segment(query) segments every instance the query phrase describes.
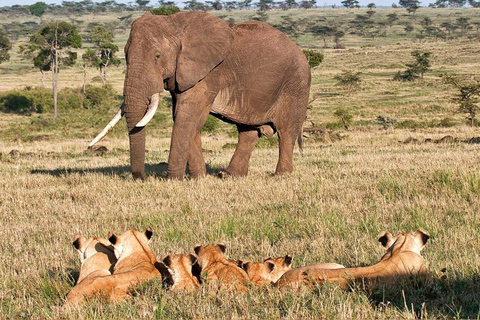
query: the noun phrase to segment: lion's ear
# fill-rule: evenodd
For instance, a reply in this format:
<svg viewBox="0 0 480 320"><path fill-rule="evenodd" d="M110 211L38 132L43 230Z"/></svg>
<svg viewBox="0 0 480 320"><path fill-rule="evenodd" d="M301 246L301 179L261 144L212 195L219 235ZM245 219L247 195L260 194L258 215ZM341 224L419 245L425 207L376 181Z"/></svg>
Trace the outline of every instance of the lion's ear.
<svg viewBox="0 0 480 320"><path fill-rule="evenodd" d="M239 259L235 261L237 262L236 263L239 268L243 269L243 266L245 262L243 260Z"/></svg>
<svg viewBox="0 0 480 320"><path fill-rule="evenodd" d="M194 265L197 261L197 257L194 255L190 253L188 256L188 258L189 258L192 265Z"/></svg>
<svg viewBox="0 0 480 320"><path fill-rule="evenodd" d="M153 234L153 229L150 227L148 227L145 231L145 233L144 233L148 240L150 240Z"/></svg>
<svg viewBox="0 0 480 320"><path fill-rule="evenodd" d="M225 253L226 251L226 246L222 241L220 244L219 242L216 246L220 249L222 253Z"/></svg>
<svg viewBox="0 0 480 320"><path fill-rule="evenodd" d="M171 265L171 255L169 254L167 255L163 258L163 263L168 267L172 266Z"/></svg>
<svg viewBox="0 0 480 320"><path fill-rule="evenodd" d="M382 245L382 246L386 248L390 247L392 239L392 235L389 232L383 231L378 235L378 240Z"/></svg>
<svg viewBox="0 0 480 320"><path fill-rule="evenodd" d="M269 271L270 274L274 269L275 267L275 264L269 261L267 262L265 262L265 264L267 267Z"/></svg>
<svg viewBox="0 0 480 320"><path fill-rule="evenodd" d="M425 245L429 238L430 238L430 234L425 230L421 228L416 231L415 230L414 236L420 238L422 242L422 245Z"/></svg>
<svg viewBox="0 0 480 320"><path fill-rule="evenodd" d="M110 232L108 235L108 240L109 240L111 244L115 246L119 240L119 238L114 232Z"/></svg>
<svg viewBox="0 0 480 320"><path fill-rule="evenodd" d="M197 256L198 256L199 253L202 247L202 245L198 244L196 246L195 244L194 251Z"/></svg>
<svg viewBox="0 0 480 320"><path fill-rule="evenodd" d="M82 251L85 242L85 238L84 237L80 235L76 235L73 240L72 244L77 250Z"/></svg>
<svg viewBox="0 0 480 320"><path fill-rule="evenodd" d="M284 266L290 266L292 263L293 257L292 255L288 255L288 253L285 257L284 264Z"/></svg>

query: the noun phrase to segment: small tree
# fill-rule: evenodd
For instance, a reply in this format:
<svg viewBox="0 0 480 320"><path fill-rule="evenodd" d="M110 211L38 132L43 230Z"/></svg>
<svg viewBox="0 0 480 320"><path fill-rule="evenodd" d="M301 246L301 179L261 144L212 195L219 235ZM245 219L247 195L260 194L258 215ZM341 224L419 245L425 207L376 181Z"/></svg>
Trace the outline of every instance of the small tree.
<svg viewBox="0 0 480 320"><path fill-rule="evenodd" d="M480 80L475 78L469 79L470 80L462 79L457 76L446 75L442 75L443 81L448 84L454 86L458 91L452 100L452 101L458 105L458 111L462 113L467 114L466 118L470 123L472 127L475 126L477 115L480 111Z"/></svg>
<svg viewBox="0 0 480 320"><path fill-rule="evenodd" d="M344 71L339 75L338 75L333 78L339 82L336 84L342 86L347 89L349 96L356 89L360 86L361 78L360 79L361 72L345 71Z"/></svg>
<svg viewBox="0 0 480 320"><path fill-rule="evenodd" d="M353 123L353 116L348 109L344 108L340 108L336 110L335 109L334 115L338 118L340 123L342 124L345 129L345 130L349 130L349 128Z"/></svg>
<svg viewBox="0 0 480 320"><path fill-rule="evenodd" d="M324 56L322 53L314 51L315 50L304 49L303 52L305 55L309 63L311 69L319 65L323 61L324 57Z"/></svg>
<svg viewBox="0 0 480 320"><path fill-rule="evenodd" d="M0 63L7 61L10 59L10 56L8 52L11 48L12 46L7 36L0 30Z"/></svg>
<svg viewBox="0 0 480 320"><path fill-rule="evenodd" d="M314 35L319 36L322 38L323 42L323 48L327 48L327 38L333 36L334 36L338 29L334 26L330 26L326 24L316 24L311 27L311 31Z"/></svg>
<svg viewBox="0 0 480 320"><path fill-rule="evenodd" d="M344 7L349 8L358 8L360 7L359 2L358 0L345 0L341 2Z"/></svg>
<svg viewBox="0 0 480 320"><path fill-rule="evenodd" d="M382 126L385 130L392 128L394 128L397 122L397 119L382 115L378 115L376 119L377 123Z"/></svg>
<svg viewBox="0 0 480 320"><path fill-rule="evenodd" d="M399 20L398 15L395 13L390 13L392 14L387 14L387 19L386 23L387 23L389 27L392 27L395 22Z"/></svg>
<svg viewBox="0 0 480 320"><path fill-rule="evenodd" d="M76 48L81 48L82 40L78 33L76 27L66 22L60 21L47 24L30 38L30 50L38 53L33 59L34 65L44 71L47 71L47 65L52 74L52 82L54 105L54 119L56 119L58 114L57 109L58 78L59 66L62 65L66 66L73 65L76 59L76 53L66 49L71 47Z"/></svg>
<svg viewBox="0 0 480 320"><path fill-rule="evenodd" d="M158 8L152 10L151 13L155 15L171 15L181 11L177 6L173 5L171 6L162 6Z"/></svg>
<svg viewBox="0 0 480 320"><path fill-rule="evenodd" d="M47 4L44 2L36 2L28 7L29 10L31 14L41 19L45 12L47 7Z"/></svg>
<svg viewBox="0 0 480 320"><path fill-rule="evenodd" d="M82 56L83 64L84 77L83 84L83 92L85 95L86 91L86 85L87 71L88 67L98 67L100 64L100 59L97 54L96 50L90 48L86 49L86 50Z"/></svg>
<svg viewBox="0 0 480 320"><path fill-rule="evenodd" d="M405 8L406 8L407 12L412 13L414 14L419 7L420 1L418 0L400 0L399 3L399 5Z"/></svg>
<svg viewBox="0 0 480 320"><path fill-rule="evenodd" d="M99 59L94 61L99 64L98 65L101 75L103 84L106 85L107 81L107 71L110 65L116 66L120 65L121 61L115 56L119 49L113 42L113 34L104 27L102 26L95 26L92 31L92 41L94 44L96 53Z"/></svg>
<svg viewBox="0 0 480 320"><path fill-rule="evenodd" d="M189 0L182 3L186 4L184 6L184 10L195 11L205 11L206 9L206 7L204 3L196 1L197 0Z"/></svg>
<svg viewBox="0 0 480 320"><path fill-rule="evenodd" d="M415 50L411 52L411 56L415 57L415 62L406 64L407 70L402 73L400 71L394 76L394 80L398 80L413 81L419 77L423 78L424 73L430 70L430 58L433 52L424 52L420 50Z"/></svg>

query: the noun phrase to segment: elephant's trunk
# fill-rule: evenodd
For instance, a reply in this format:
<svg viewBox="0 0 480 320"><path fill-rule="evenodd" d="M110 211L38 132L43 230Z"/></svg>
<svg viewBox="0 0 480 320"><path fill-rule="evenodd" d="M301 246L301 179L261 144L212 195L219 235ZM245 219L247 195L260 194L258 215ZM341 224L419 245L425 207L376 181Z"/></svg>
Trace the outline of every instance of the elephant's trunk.
<svg viewBox="0 0 480 320"><path fill-rule="evenodd" d="M145 177L145 127L136 127L136 124L141 120L144 115L145 110L143 109L127 111L125 113L127 125L129 136L130 158L132 174L135 179L144 179Z"/></svg>
<svg viewBox="0 0 480 320"><path fill-rule="evenodd" d="M133 65L128 65L127 70L124 87L124 94L125 114L129 136L130 158L132 174L135 179L145 179L145 127L136 127L143 117L147 109L149 95L148 94L149 89L145 77L148 74L146 66L137 64Z"/></svg>

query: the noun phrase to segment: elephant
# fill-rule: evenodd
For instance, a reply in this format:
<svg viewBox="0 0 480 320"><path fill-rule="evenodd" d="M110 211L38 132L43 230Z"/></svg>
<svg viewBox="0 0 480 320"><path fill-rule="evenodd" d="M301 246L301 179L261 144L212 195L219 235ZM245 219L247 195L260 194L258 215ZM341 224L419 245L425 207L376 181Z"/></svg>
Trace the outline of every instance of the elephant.
<svg viewBox="0 0 480 320"><path fill-rule="evenodd" d="M301 134L306 115L311 79L310 67L301 49L283 33L263 22L249 21L238 24L230 24L206 12L180 12L169 16L154 15L147 13L133 22L125 50L127 67L124 85L123 103L114 118L89 146L95 144L125 115L128 128L132 176L136 178L145 179L145 126L155 113L159 103L159 93L165 90L171 92L173 125L168 163L168 178L183 180L187 169L192 178L201 177L207 174L205 162L202 155L201 130L209 114L229 123L235 124L238 129L238 143L230 162L224 173L231 176L247 176L251 154L260 136L278 134L279 146L279 157L275 171L276 175L293 172L293 152L296 140Z"/></svg>

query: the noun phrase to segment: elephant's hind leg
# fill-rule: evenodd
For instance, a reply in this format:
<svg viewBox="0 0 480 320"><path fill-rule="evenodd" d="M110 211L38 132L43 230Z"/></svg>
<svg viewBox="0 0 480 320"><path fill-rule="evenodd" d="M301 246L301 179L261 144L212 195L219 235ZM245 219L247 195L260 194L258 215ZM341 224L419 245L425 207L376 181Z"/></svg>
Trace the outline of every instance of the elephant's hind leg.
<svg viewBox="0 0 480 320"><path fill-rule="evenodd" d="M188 170L191 178L199 178L205 176L207 172L205 162L203 157L202 150L201 136L200 132L197 132L194 137L191 144L190 148L188 164Z"/></svg>
<svg viewBox="0 0 480 320"><path fill-rule="evenodd" d="M296 113L294 109L290 109L291 111L283 120L278 122L277 128L279 143L279 158L276 169L275 175L280 175L285 173L289 173L293 171L293 154L295 143L302 131L303 122L304 122L306 114L306 107L304 113L300 107Z"/></svg>
<svg viewBox="0 0 480 320"><path fill-rule="evenodd" d="M275 175L280 175L285 173L289 173L293 171L293 152L296 139L298 135L296 132L298 130L282 130L278 129L279 143L279 159L275 171Z"/></svg>
<svg viewBox="0 0 480 320"><path fill-rule="evenodd" d="M250 157L253 150L259 138L257 129L249 126L241 125L237 125L238 131L238 143L236 149L228 167L226 170L226 174L234 176L244 176L248 174L248 169Z"/></svg>

